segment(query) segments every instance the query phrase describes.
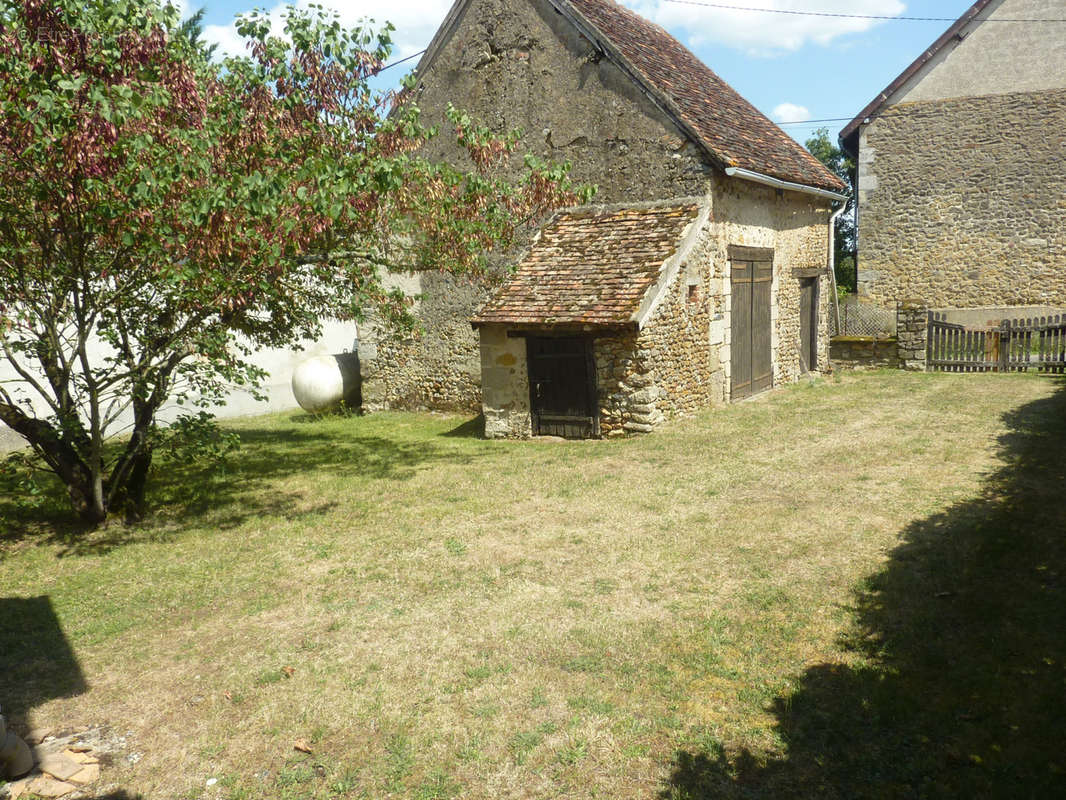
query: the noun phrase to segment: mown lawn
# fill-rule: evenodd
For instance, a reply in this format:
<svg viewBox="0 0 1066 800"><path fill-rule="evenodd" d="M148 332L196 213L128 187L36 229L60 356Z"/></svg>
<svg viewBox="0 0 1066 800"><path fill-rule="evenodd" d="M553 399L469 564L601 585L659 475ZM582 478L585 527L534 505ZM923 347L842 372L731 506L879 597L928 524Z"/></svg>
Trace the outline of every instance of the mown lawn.
<svg viewBox="0 0 1066 800"><path fill-rule="evenodd" d="M60 506L21 509L0 486L0 705L20 723L56 728L99 723L125 735L130 754L106 768L102 784L152 798L659 798L1050 797L1066 789L1066 578L1066 385L1026 376L852 374L797 386L677 423L652 437L602 442L489 442L476 438L476 423L459 417L400 413L318 419L292 413L239 421L243 447L223 469L170 468L155 479L157 509L148 524L83 534L64 522ZM311 755L292 749L298 739L311 744Z"/></svg>

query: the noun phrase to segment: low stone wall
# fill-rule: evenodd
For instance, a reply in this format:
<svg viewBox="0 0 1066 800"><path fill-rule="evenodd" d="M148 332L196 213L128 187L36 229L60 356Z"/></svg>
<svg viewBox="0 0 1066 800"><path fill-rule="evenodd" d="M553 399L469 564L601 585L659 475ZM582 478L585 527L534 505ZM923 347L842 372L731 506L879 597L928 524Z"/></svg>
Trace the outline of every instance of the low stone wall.
<svg viewBox="0 0 1066 800"><path fill-rule="evenodd" d="M839 369L886 368L895 368L899 366L898 342L897 337L839 336L831 339L830 354L833 367Z"/></svg>

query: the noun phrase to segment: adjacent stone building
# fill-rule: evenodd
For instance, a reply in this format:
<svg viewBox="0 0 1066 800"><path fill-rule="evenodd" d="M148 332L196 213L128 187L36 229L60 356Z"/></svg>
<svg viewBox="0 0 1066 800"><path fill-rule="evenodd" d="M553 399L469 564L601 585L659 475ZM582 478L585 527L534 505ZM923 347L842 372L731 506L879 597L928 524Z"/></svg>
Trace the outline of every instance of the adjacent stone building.
<svg viewBox="0 0 1066 800"><path fill-rule="evenodd" d="M485 410L487 435L520 436L538 433L590 436L648 430L671 416L750 394L828 366L829 243L831 207L844 185L665 31L611 0L457 0L417 68L418 104L429 121L442 121L449 101L500 131L522 128L527 149L553 161L570 161L574 180L597 185L597 206L564 211L549 220L524 254L515 254L495 282L472 283L429 272L408 276L423 328L421 335L399 342L361 330L364 404L370 409L394 405ZM429 145L435 158L462 159L443 137Z"/></svg>
<svg viewBox="0 0 1066 800"><path fill-rule="evenodd" d="M1063 0L979 0L841 131L842 146L858 159L858 289L861 300L892 308L903 300L934 308L968 308L982 306L1066 306L1066 31L1061 23L1038 23L1066 17Z"/></svg>

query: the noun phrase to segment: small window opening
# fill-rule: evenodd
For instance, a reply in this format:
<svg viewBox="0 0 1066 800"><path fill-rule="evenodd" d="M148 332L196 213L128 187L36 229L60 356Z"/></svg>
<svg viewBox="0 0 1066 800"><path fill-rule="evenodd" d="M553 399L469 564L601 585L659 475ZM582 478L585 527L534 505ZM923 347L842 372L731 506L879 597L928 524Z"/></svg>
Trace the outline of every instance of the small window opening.
<svg viewBox="0 0 1066 800"><path fill-rule="evenodd" d="M698 284L689 284L687 288L688 289L687 296L687 302L691 305L698 304L702 298L701 286Z"/></svg>

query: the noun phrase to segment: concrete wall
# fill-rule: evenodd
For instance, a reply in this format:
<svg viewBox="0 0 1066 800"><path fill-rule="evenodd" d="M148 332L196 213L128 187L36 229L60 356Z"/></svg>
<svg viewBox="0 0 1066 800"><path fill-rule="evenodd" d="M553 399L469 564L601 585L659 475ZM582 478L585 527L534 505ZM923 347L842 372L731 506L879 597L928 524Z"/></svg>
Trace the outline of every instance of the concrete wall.
<svg viewBox="0 0 1066 800"><path fill-rule="evenodd" d="M1063 0L1002 0L986 7L974 22L963 30L963 38L945 47L899 90L891 102L918 102L972 96L1042 91L1066 87L1066 37L1058 24L1009 23L996 20L1021 19L1026 20L1063 19ZM991 20L991 24L980 24L985 20Z"/></svg>
<svg viewBox="0 0 1066 800"><path fill-rule="evenodd" d="M904 297L919 297L934 307L967 307L987 305L1060 305L1066 302L1066 146L1066 89L1033 93L1020 93L901 104L886 109L861 131L859 149L859 294L862 299L888 308Z"/></svg>
<svg viewBox="0 0 1066 800"><path fill-rule="evenodd" d="M264 381L263 390L267 396L266 401L258 401L242 387L232 387L224 405L212 406L209 410L217 416L223 418L285 410L298 407L291 391L291 379L294 368L304 360L313 356L353 352L357 331L355 323L331 321L325 324L323 335L318 341L303 343L304 350L280 349L267 349L255 353L251 361L269 371L269 377ZM0 422L0 451L25 446L25 441L5 425ZM191 407L170 403L160 410L159 419L164 422L175 419L179 413L190 413ZM17 374L6 360L0 360L0 382L16 378ZM47 405L34 394L27 393L22 395L31 399L36 415L47 415ZM104 347L90 343L90 357L98 360L104 353ZM130 420L122 419L114 428L120 429Z"/></svg>
<svg viewBox="0 0 1066 800"><path fill-rule="evenodd" d="M707 193L711 169L667 117L608 60L595 60L593 48L544 0L471 0L455 30L430 63L422 65L416 99L426 123L442 125L442 134L425 147L426 156L463 166L470 165L457 146L444 114L449 101L499 132L520 128L526 133L520 149L556 162L571 161L574 181L597 185L596 202L642 201ZM390 406L475 411L481 404L478 370L480 359L476 335L467 322L495 286L492 280L477 284L430 272L421 274L421 333L403 341L379 333L372 360L364 357L364 397L368 410ZM523 173L521 157L516 157L505 172L513 177ZM518 253L502 254L504 263Z"/></svg>

